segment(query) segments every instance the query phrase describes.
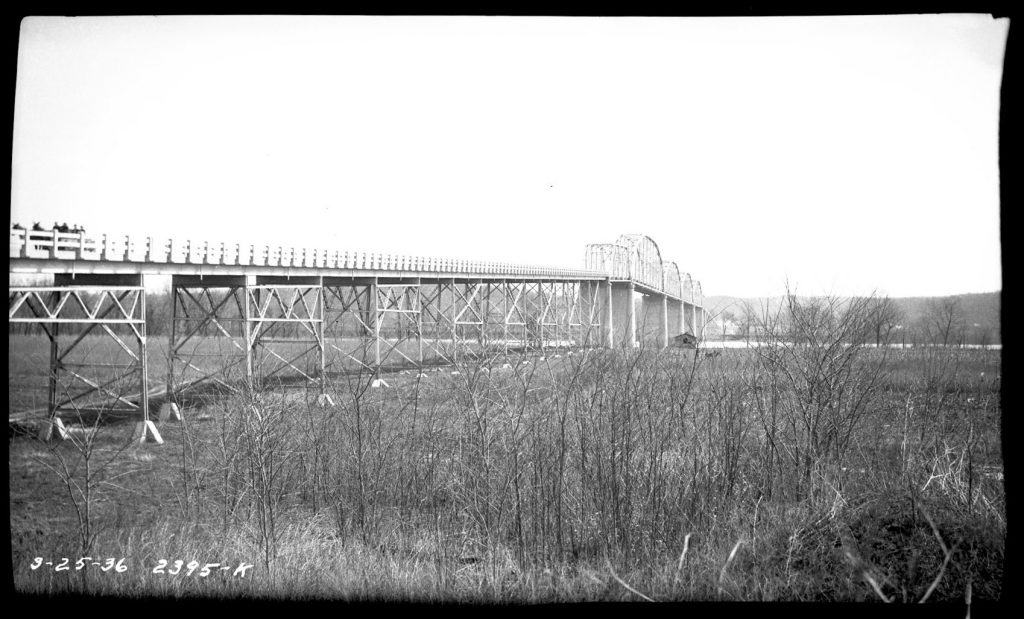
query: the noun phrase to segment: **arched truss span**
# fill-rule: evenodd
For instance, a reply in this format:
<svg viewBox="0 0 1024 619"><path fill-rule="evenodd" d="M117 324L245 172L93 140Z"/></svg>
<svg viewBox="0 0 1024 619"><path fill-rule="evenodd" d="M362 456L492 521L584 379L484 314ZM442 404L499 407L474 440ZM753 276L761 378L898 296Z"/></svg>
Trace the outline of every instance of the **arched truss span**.
<svg viewBox="0 0 1024 619"><path fill-rule="evenodd" d="M659 247L649 236L638 234L623 234L613 243L587 244L586 249L586 269L607 273L613 280L631 280L647 288L658 291L691 304L701 306L704 301L699 283L692 279L690 274L681 271L675 262L664 262Z"/></svg>
<svg viewBox="0 0 1024 619"><path fill-rule="evenodd" d="M614 279L629 279L631 266L636 252L634 248L616 244L589 244L586 248L586 269L606 272Z"/></svg>
<svg viewBox="0 0 1024 619"><path fill-rule="evenodd" d="M688 303L693 303L693 282L689 273L682 273L681 280L681 298Z"/></svg>
<svg viewBox="0 0 1024 619"><path fill-rule="evenodd" d="M636 261L632 266L631 272L633 279L653 289L660 290L663 285L663 264L659 248L651 238L645 235L633 234L626 234L619 237L616 244L636 248Z"/></svg>
<svg viewBox="0 0 1024 619"><path fill-rule="evenodd" d="M682 298L682 282L679 269L675 262L668 262L663 264L664 276L664 283L663 287L664 291L670 295Z"/></svg>

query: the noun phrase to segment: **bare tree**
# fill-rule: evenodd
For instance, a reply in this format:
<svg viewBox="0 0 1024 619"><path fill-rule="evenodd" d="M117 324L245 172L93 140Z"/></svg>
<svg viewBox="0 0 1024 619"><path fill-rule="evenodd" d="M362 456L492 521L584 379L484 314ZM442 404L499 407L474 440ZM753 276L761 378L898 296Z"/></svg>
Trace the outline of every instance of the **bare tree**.
<svg viewBox="0 0 1024 619"><path fill-rule="evenodd" d="M759 346L755 348L759 370L753 376L754 406L769 439L764 456L788 481L778 489L793 493L793 499L800 500L810 495L819 496L845 476L842 464L853 443L855 430L875 404L887 362L887 350L880 355L861 354L874 335L873 298L799 297L787 288L784 306L774 311L765 308L757 326Z"/></svg>
<svg viewBox="0 0 1024 619"><path fill-rule="evenodd" d="M890 341L893 333L905 319L905 312L898 306L894 300L888 297L871 297L866 308L868 315L868 320L874 335L876 347Z"/></svg>
<svg viewBox="0 0 1024 619"><path fill-rule="evenodd" d="M742 307L742 312L740 316L740 331L744 339L748 341L753 337L757 338L758 326L760 323L760 316L757 308L748 302L745 302Z"/></svg>
<svg viewBox="0 0 1024 619"><path fill-rule="evenodd" d="M727 310L722 312L721 316L722 332L722 340L724 341L727 336L727 327L736 323L737 322L737 318L733 312Z"/></svg>
<svg viewBox="0 0 1024 619"><path fill-rule="evenodd" d="M924 320L932 337L933 343L941 342L944 347L962 340L965 329L965 323L962 306L959 297L944 297L929 301Z"/></svg>

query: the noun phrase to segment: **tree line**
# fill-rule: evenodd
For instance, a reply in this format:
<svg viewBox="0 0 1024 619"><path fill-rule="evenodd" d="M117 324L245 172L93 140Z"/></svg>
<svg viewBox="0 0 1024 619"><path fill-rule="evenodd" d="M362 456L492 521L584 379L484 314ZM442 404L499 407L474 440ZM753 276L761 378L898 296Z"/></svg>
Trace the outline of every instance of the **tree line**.
<svg viewBox="0 0 1024 619"><path fill-rule="evenodd" d="M804 299L794 306L794 296L789 295L785 306L780 309L779 319L783 327L794 331L797 322L808 314L820 313L843 306L845 312L856 314L858 323L864 328L857 331L857 337L863 337L875 345L896 345L960 347L967 345L988 345L1000 343L1001 337L998 307L993 320L970 315L959 297L944 297L928 299L921 311L911 314L895 300L886 296L840 300L834 297L820 297ZM737 308L723 311L709 329L714 329L716 323L723 333L709 333L710 337L721 335L728 338L722 325L732 325L732 336L737 339L757 339L763 332L764 315L770 310L746 301Z"/></svg>

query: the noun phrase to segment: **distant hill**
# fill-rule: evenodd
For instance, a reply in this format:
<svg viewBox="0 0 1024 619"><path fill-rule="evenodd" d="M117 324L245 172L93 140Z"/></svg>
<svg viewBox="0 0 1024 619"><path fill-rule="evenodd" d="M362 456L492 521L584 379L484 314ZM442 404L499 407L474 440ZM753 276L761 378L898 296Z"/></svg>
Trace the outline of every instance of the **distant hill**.
<svg viewBox="0 0 1024 619"><path fill-rule="evenodd" d="M995 342L1000 342L1001 308L1001 291L994 292L962 294L943 297L892 297L905 316L904 322L909 326L918 324L925 319L930 303L953 297L959 301L964 321L969 329L980 331L986 329ZM780 309L786 297L781 296L746 298L727 296L705 296L705 306L712 316L719 317L731 313L738 316L748 304L759 312L766 307L772 313Z"/></svg>
<svg viewBox="0 0 1024 619"><path fill-rule="evenodd" d="M705 307L712 316L718 316L726 312L730 312L734 314L744 311L745 307L749 306L760 309L767 303L770 310L777 309L783 300L782 296L774 297L760 297L746 298L727 296L704 296L704 303Z"/></svg>

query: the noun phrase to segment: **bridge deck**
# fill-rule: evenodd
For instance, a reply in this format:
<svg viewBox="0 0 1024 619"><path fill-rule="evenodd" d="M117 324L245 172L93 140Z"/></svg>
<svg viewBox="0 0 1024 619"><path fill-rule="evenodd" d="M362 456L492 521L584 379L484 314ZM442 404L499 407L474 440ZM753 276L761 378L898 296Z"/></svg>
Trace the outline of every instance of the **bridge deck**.
<svg viewBox="0 0 1024 619"><path fill-rule="evenodd" d="M498 280L588 282L604 281L627 282L631 280L612 279L609 273L596 270L558 268L501 262L468 260L453 258L302 248L169 240L159 241L151 237L140 238L103 235L101 239L87 238L84 233L66 233L53 230L36 231L11 228L10 241L10 273L34 274L172 275L297 277L310 276L347 279L377 278L399 281L418 279L431 280L447 279L493 281ZM683 300L675 294L636 281L637 291L649 294L664 295L673 300Z"/></svg>
<svg viewBox="0 0 1024 619"><path fill-rule="evenodd" d="M87 238L84 234L11 229L10 260L19 272L62 272L70 262L84 263L91 273L118 272L119 265L131 265L132 273L143 267L154 273L171 274L187 273L189 266L220 267L220 273L276 274L279 269L322 271L416 273L561 277L576 280L608 279L602 272L441 257L409 256L394 254L301 248L169 240L157 241L153 238L113 237L103 235L102 239Z"/></svg>

